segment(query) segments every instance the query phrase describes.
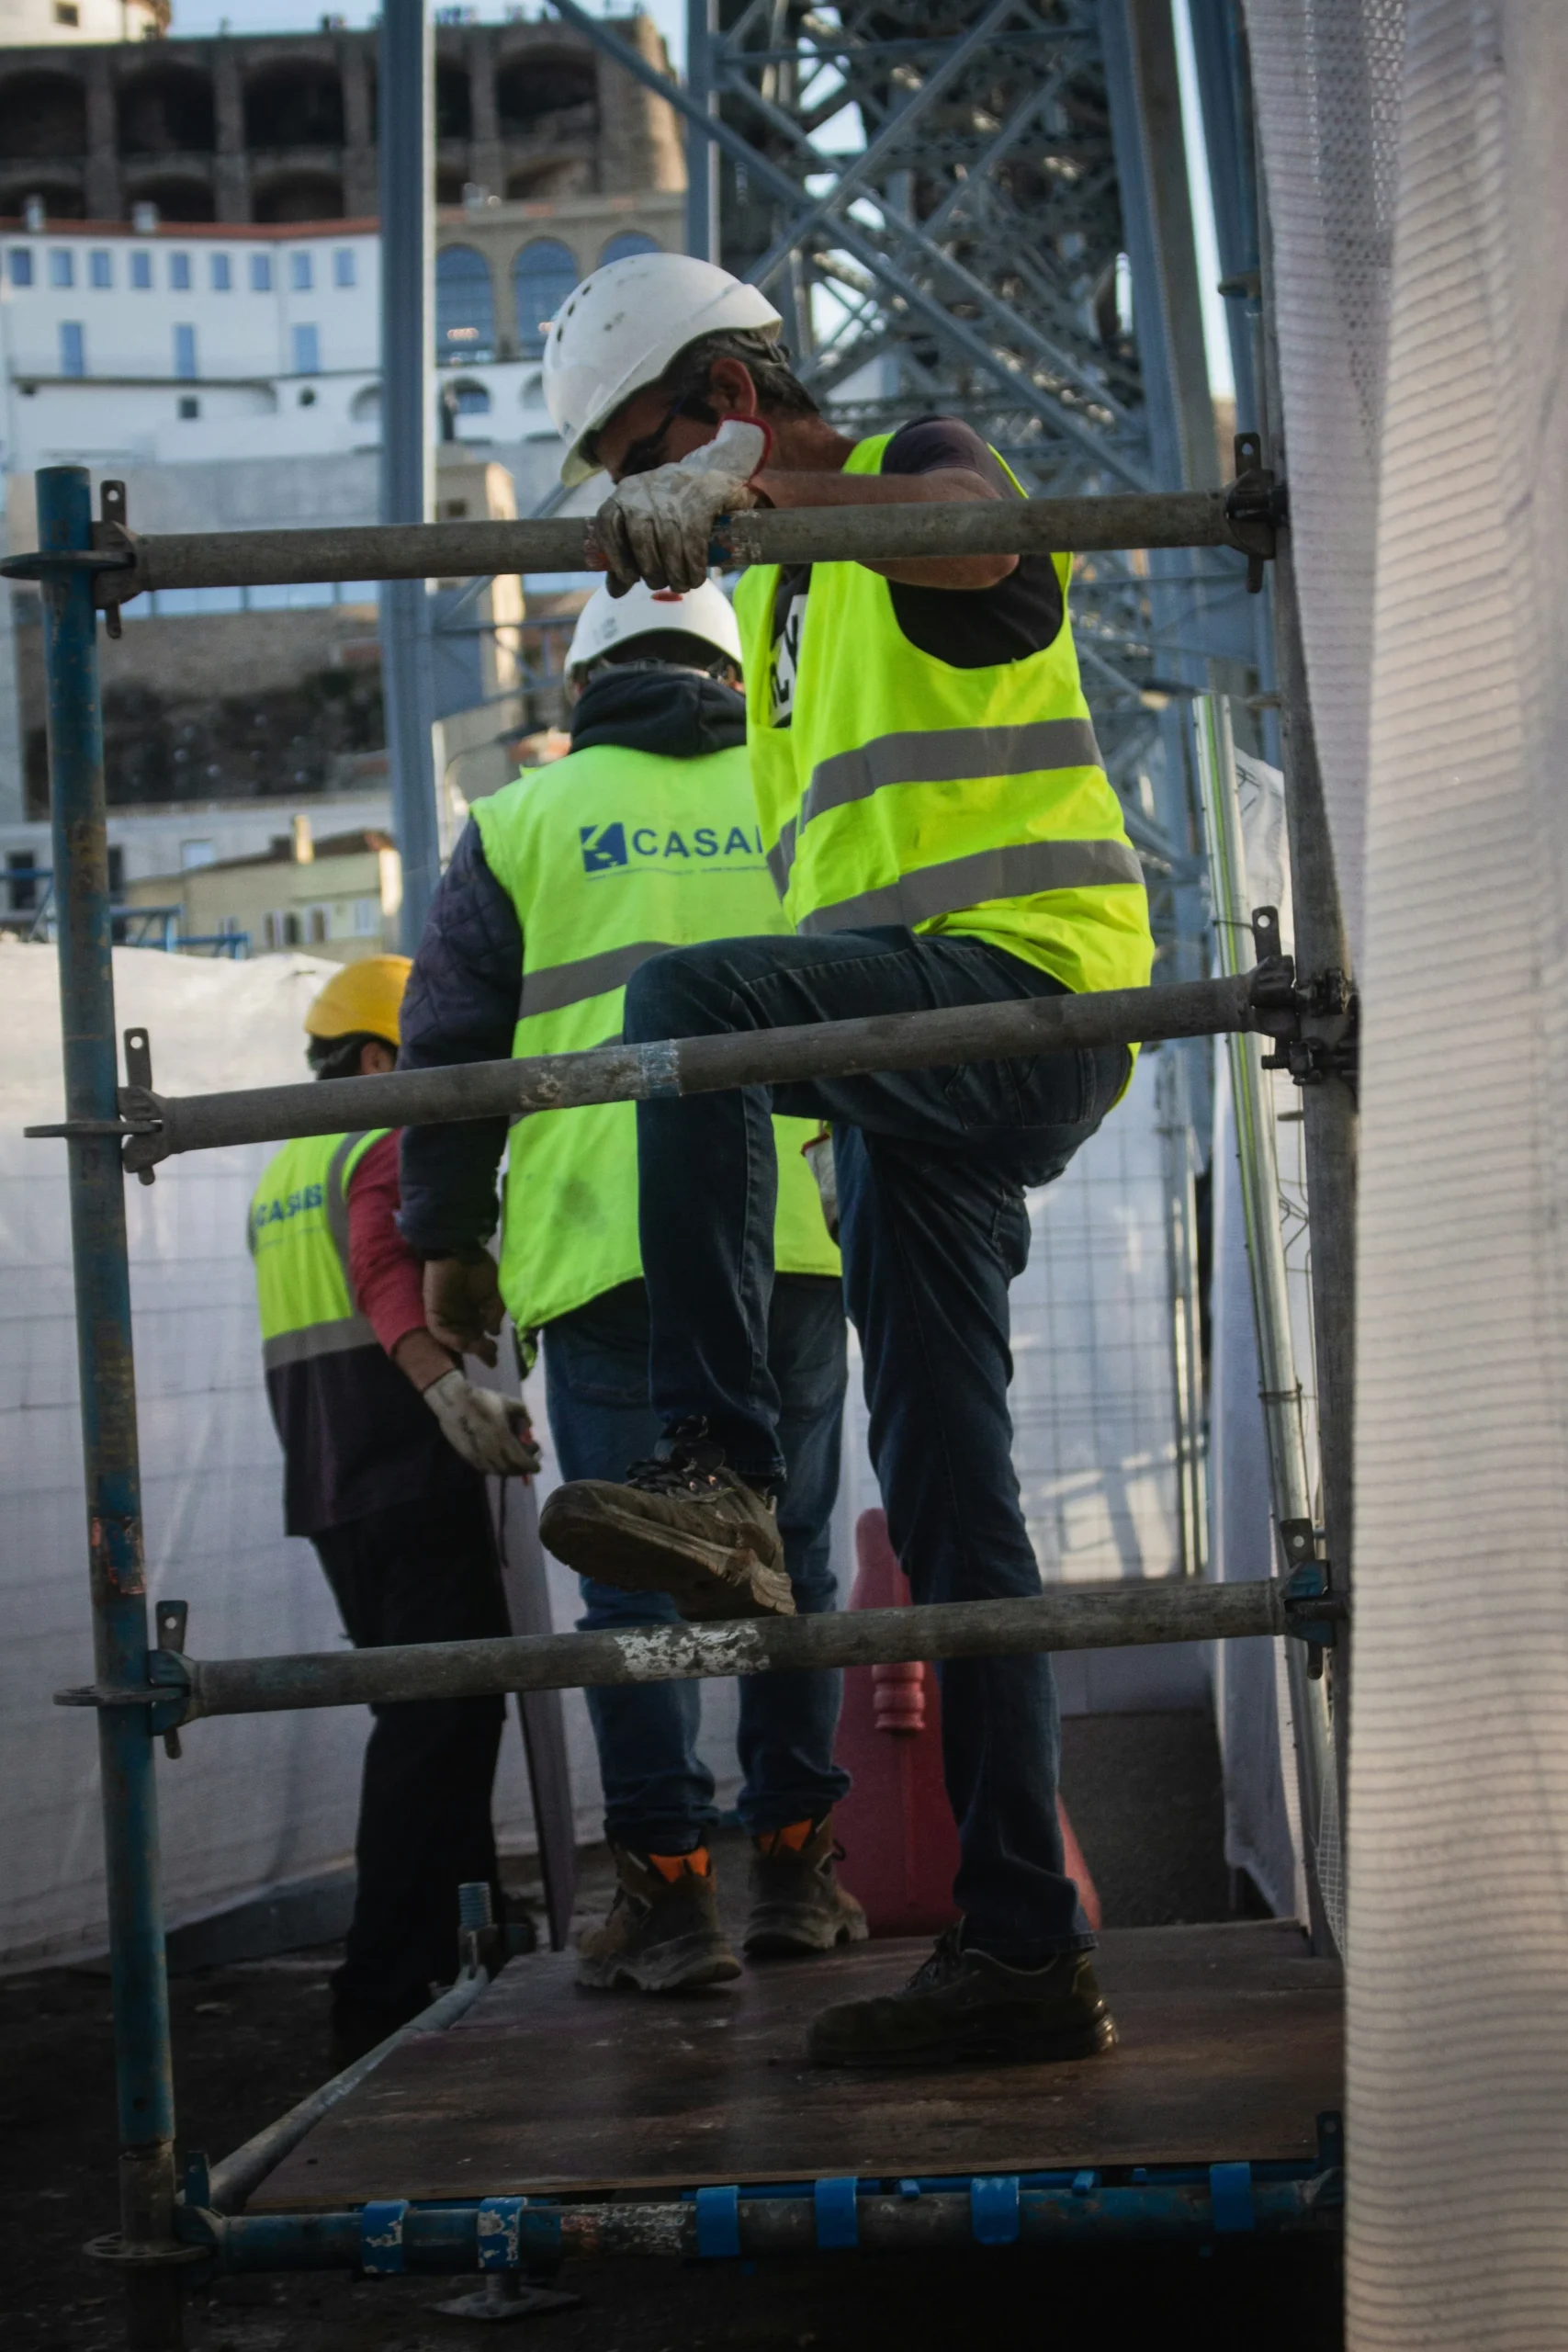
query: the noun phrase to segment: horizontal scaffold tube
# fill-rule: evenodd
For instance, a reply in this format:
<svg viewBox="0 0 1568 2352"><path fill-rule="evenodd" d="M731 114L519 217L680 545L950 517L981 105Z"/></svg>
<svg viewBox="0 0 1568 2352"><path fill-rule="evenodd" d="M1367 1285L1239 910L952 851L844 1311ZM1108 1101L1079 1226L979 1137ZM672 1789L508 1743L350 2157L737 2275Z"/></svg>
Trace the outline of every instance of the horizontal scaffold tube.
<svg viewBox="0 0 1568 2352"><path fill-rule="evenodd" d="M443 2031L467 2011L488 1987L489 1978L482 1969L460 1976L429 2006L321 2086L211 2168L207 2197L213 2211L223 2211L242 2207L248 2196L326 2114L355 2089L392 2052L415 2036Z"/></svg>
<svg viewBox="0 0 1568 2352"><path fill-rule="evenodd" d="M121 1090L121 1112L148 1129L127 1141L126 1166L141 1170L180 1152L383 1126L437 1124L761 1084L789 1084L822 1077L1036 1056L1085 1047L1235 1032L1266 1025L1252 1007L1250 973L1156 988L1066 995L595 1049L582 1052L183 1097Z"/></svg>
<svg viewBox="0 0 1568 2352"><path fill-rule="evenodd" d="M1224 490L1083 497L783 510L766 509L724 520L721 541L738 564L1117 550L1258 545L1258 525L1232 518ZM394 526L331 526L212 533L129 535L102 548L108 567L98 573L99 602L120 602L146 591L594 570L588 518L579 516ZM28 554L0 564L10 576L37 577L48 561Z"/></svg>
<svg viewBox="0 0 1568 2352"><path fill-rule="evenodd" d="M1041 2245L1211 2237L1217 2233L1213 2196L1207 2183L1084 2184L1017 2190L1014 2243ZM690 2259L701 2254L697 2206L690 2199L550 2203L529 2197L519 2224L521 2267L530 2259L629 2256ZM354 2269L365 2260L365 2222L358 2210L231 2217L192 2212L183 2233L209 2246L225 2272ZM977 2242L973 2194L924 2190L917 2196L861 2193L854 2200L856 2243L861 2251L896 2253ZM477 2205L409 2206L400 2222L396 2267L407 2271L452 2275L478 2269L481 2210L492 2245L510 2215ZM814 2253L818 2246L818 2218L811 2194L748 2197L743 2190L735 2206L735 2250L741 2256ZM1255 2180L1250 2188L1252 2231L1332 2231L1341 2217L1320 2179Z"/></svg>
<svg viewBox="0 0 1568 2352"><path fill-rule="evenodd" d="M1286 1632L1288 1611L1280 1583L1265 1579L1211 1585L1179 1579L1055 1588L1035 1596L829 1614L651 1626L630 1630L507 1637L248 1658L180 1661L190 1696L183 1721L206 1716L546 1690L612 1686L802 1669L1267 1635ZM178 1686L170 1682L163 1695L175 1701ZM65 1696L91 1704L87 1693Z"/></svg>

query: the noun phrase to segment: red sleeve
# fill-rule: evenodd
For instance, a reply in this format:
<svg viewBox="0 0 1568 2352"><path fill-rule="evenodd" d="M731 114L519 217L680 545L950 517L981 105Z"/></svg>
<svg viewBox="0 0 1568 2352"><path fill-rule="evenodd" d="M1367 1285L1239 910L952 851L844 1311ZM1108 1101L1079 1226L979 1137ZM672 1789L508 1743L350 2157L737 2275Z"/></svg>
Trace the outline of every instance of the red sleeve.
<svg viewBox="0 0 1568 2352"><path fill-rule="evenodd" d="M399 1174L399 1131L394 1131L372 1146L360 1159L350 1179L347 1199L351 1283L360 1309L371 1321L379 1342L388 1354L410 1330L425 1328L421 1265L396 1227L395 1217L400 1203Z"/></svg>

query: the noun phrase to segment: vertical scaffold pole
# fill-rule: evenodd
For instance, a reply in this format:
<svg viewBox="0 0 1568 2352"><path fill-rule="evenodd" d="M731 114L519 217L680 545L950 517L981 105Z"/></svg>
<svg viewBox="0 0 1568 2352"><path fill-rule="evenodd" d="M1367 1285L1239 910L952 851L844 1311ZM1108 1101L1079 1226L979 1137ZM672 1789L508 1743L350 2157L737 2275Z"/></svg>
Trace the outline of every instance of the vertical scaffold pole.
<svg viewBox="0 0 1568 2352"><path fill-rule="evenodd" d="M136 1705L101 1708L98 1720L118 2108L121 2253L126 2261L128 2341L134 2352L169 2352L180 2343L179 2274L173 2255L174 2118L168 2004L160 1894L154 1749L146 1709ZM148 1645L126 1221L118 1139L107 1134L73 1136L67 1146L95 1659L98 1684L114 1688L146 1685ZM116 1117L118 1073L96 623L90 571L84 568L44 575L42 592L52 828L66 1111L72 1122ZM37 474L40 552L85 552L92 531L90 480L85 469L61 466Z"/></svg>
<svg viewBox="0 0 1568 2352"><path fill-rule="evenodd" d="M1331 1070L1303 1091L1303 1137L1312 1241L1311 1270L1324 1530L1334 1588L1348 1600L1353 1584L1354 1398L1359 1116L1356 1096L1344 1077ZM1353 977L1314 724L1292 533L1280 531L1272 580L1280 741L1292 877L1295 955L1299 971L1311 978L1333 970ZM1266 459L1289 478L1289 458L1278 333L1273 245L1264 175L1258 172L1262 300L1261 333ZM1350 1624L1343 1623L1329 1668L1337 1769L1324 1792L1337 1806L1332 1837L1342 1847L1346 1830L1352 1652ZM1308 1013L1303 1014L1303 1035L1333 1047L1347 1029L1345 1015ZM1343 1886L1343 1855L1336 1856Z"/></svg>

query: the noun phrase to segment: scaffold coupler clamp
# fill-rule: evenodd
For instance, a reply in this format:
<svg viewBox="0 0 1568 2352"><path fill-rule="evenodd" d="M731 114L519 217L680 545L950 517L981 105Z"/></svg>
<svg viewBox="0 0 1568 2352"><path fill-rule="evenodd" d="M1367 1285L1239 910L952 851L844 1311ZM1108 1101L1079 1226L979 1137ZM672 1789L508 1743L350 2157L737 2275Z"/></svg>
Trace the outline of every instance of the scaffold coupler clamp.
<svg viewBox="0 0 1568 2352"><path fill-rule="evenodd" d="M1333 1591L1329 1562L1322 1555L1322 1534L1310 1519L1290 1519L1280 1521L1280 1534L1286 1565L1283 1591L1287 1634L1309 1645L1309 1671L1314 1679L1322 1674L1325 1652L1337 1645L1338 1625L1348 1614L1345 1597Z"/></svg>
<svg viewBox="0 0 1568 2352"><path fill-rule="evenodd" d="M100 519L93 525L90 549L27 552L0 560L0 577L48 583L85 571L91 574L95 605L105 611L107 633L118 639L121 633L119 605L141 591L136 544L126 526L126 492L123 481L107 480L101 486Z"/></svg>
<svg viewBox="0 0 1568 2352"><path fill-rule="evenodd" d="M1356 1093L1359 1071L1359 999L1347 975L1336 967L1305 978L1298 975L1293 958L1280 953L1280 912L1272 906L1255 909L1251 920L1257 959L1250 996L1258 1028L1275 1040L1275 1050L1262 1058L1262 1069L1286 1070L1298 1087L1319 1086L1331 1077L1340 1079Z"/></svg>
<svg viewBox="0 0 1568 2352"><path fill-rule="evenodd" d="M1272 469L1264 466L1262 436L1254 431L1236 435L1235 443L1235 477L1226 492L1224 512L1232 544L1247 555L1247 590L1253 594L1262 592L1265 563L1277 556L1277 533L1289 523L1287 489Z"/></svg>

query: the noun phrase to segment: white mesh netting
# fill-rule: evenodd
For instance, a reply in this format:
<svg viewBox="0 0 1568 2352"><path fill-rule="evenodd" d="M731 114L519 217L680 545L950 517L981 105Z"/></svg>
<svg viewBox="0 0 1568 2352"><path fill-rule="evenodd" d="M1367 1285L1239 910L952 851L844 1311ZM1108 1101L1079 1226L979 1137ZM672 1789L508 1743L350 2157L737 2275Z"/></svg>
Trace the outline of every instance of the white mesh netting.
<svg viewBox="0 0 1568 2352"><path fill-rule="evenodd" d="M1562 1170L1568 1163L1568 805L1561 781L1568 714L1562 550L1568 540L1568 423L1561 395L1568 297L1568 14L1557 0L1407 0L1403 52L1393 53L1394 9L1248 0L1270 198L1308 653L1341 872L1360 939L1366 1012L1357 1429L1357 1627L1349 1821L1348 2338L1356 2352L1520 2352L1560 2344L1568 2293L1568 1596ZM1360 323L1337 280L1376 266L1398 130L1387 332ZM1350 391L1381 332L1387 353L1368 452ZM1368 715L1364 796L1352 760L1357 690ZM1337 234L1348 205L1360 207L1365 236ZM1311 104L1334 81L1337 108Z"/></svg>

